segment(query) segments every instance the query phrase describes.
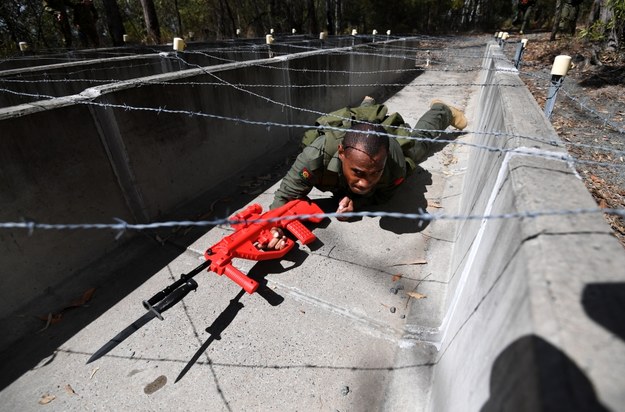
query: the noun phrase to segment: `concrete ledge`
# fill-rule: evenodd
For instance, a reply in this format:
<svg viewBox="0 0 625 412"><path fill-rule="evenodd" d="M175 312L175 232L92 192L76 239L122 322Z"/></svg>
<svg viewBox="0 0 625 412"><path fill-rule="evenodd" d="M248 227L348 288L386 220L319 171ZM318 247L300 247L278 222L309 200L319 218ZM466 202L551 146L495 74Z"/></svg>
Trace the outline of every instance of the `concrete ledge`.
<svg viewBox="0 0 625 412"><path fill-rule="evenodd" d="M624 380L617 372L625 362L625 344L614 336L620 334L618 327L606 327L590 313L585 297L589 288L600 288L606 302L593 301L601 307L621 298L625 255L603 219L597 215L562 215L537 218L467 221L459 225L459 236L454 252L448 309L442 328L441 347L433 377L430 410L551 410L600 410L604 407L619 411L625 403ZM462 208L466 214L487 215L530 211L590 208L597 207L570 164L558 159L564 151L526 137L539 136L546 141L560 141L525 88L485 87L480 98L480 124L473 142L498 148L502 151L474 150L466 177ZM498 47L493 45L487 52L485 82L513 84L520 81L506 63ZM497 136L498 132L518 136L506 139Z"/></svg>

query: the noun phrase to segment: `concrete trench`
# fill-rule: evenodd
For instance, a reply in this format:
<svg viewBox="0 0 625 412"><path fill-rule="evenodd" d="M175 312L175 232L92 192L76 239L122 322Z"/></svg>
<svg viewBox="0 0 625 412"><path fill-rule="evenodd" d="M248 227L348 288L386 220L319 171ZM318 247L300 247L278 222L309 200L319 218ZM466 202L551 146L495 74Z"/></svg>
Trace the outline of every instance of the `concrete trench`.
<svg viewBox="0 0 625 412"><path fill-rule="evenodd" d="M614 322L622 305L625 255L600 215L582 214L515 219L441 219L430 223L386 217L366 217L350 223L327 221L313 230L320 241L311 248L301 247L278 262L235 262L242 271L265 281L261 294L245 295L230 280L210 274L196 276L200 288L165 314L165 321L151 320L98 361L85 365L92 353L143 314L142 301L197 265L205 249L232 231L229 227L184 231L163 230L115 239L115 231L0 231L5 273L2 304L2 381L0 403L12 409L36 410L43 395L55 396L46 407L56 410L387 410L391 411L526 410L625 410L622 371L625 361L622 330ZM268 207L279 182L274 180L245 197L232 190L290 155L303 129L278 126L311 124L317 110L326 112L373 94L413 125L435 97L466 109L470 132L425 162L383 210L415 213L421 208L454 216L479 216L528 211L576 209L595 205L560 148L520 136L540 137L545 142L560 140L500 49L486 37L446 44L422 72L399 91L376 88L375 83L400 83L424 54L418 38L334 50L284 55L274 58L179 70L108 84L49 100L2 108L1 221L15 221L24 216L43 222L104 222L114 218L142 222L201 215L224 216L253 202ZM34 317L62 307L89 287L97 289L87 306L64 311L62 321L45 329ZM233 84L265 84L253 93L283 103L281 107L237 89L199 84L216 79ZM324 90L270 87L270 85L327 84ZM416 50L416 60L392 57L405 50ZM327 194L313 192L311 196L329 208Z"/></svg>

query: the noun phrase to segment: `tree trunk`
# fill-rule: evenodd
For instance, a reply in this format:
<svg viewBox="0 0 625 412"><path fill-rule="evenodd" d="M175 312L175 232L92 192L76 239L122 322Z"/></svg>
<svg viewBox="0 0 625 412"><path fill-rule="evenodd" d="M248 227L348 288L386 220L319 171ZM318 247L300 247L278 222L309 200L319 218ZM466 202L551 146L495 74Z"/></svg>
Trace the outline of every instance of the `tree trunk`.
<svg viewBox="0 0 625 412"><path fill-rule="evenodd" d="M315 1L313 0L308 0L308 20L309 22L308 26L308 30L311 34L315 35L319 33L319 29L317 21L315 5Z"/></svg>
<svg viewBox="0 0 625 412"><path fill-rule="evenodd" d="M623 34L623 25L624 23L615 12L613 8L608 6L610 4L605 0L595 0L592 6L587 23L587 29L592 29L594 24L599 21L603 24L599 27L606 27L604 34L605 42L603 48L604 50L615 51L619 49L620 43L620 39Z"/></svg>
<svg viewBox="0 0 625 412"><path fill-rule="evenodd" d="M335 7L335 32L338 36L341 32L341 29L343 24L342 19L342 0L336 0L334 1Z"/></svg>
<svg viewBox="0 0 625 412"><path fill-rule="evenodd" d="M174 0L174 5L177 21L178 35L181 36L183 35L183 28L182 23L181 16L178 4L178 0Z"/></svg>
<svg viewBox="0 0 625 412"><path fill-rule="evenodd" d="M153 44L160 44L161 40L160 28L156 11L153 0L141 0L141 4L142 4L147 31L148 41Z"/></svg>
<svg viewBox="0 0 625 412"><path fill-rule="evenodd" d="M600 13L602 8L603 0L594 0L589 13L586 28L590 29L593 24L600 18Z"/></svg>
<svg viewBox="0 0 625 412"><path fill-rule="evenodd" d="M229 37L230 37L236 33L236 21L231 7L228 1L229 0L223 0L223 2L228 18L230 22L230 30L228 30L224 33ZM225 23L224 25L224 30L225 28Z"/></svg>
<svg viewBox="0 0 625 412"><path fill-rule="evenodd" d="M333 16L334 10L334 1L332 0L326 0L326 29L329 35L333 35L335 34L334 29L334 20Z"/></svg>
<svg viewBox="0 0 625 412"><path fill-rule="evenodd" d="M121 46L124 44L123 40L123 36L125 33L124 27L122 21L121 14L116 0L103 0L103 5L105 10L107 27L113 46Z"/></svg>

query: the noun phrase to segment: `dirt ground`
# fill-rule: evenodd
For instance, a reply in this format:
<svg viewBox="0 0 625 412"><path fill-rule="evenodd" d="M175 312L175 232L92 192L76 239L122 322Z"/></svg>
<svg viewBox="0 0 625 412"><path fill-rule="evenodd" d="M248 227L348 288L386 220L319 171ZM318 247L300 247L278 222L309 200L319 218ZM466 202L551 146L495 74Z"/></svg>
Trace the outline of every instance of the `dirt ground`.
<svg viewBox="0 0 625 412"><path fill-rule="evenodd" d="M593 45L578 38L568 36L549 42L550 33L533 33L522 37L529 39L520 68L521 77L541 107L544 107L551 76L550 72L555 57L562 54L572 56L572 67L562 83L551 119L556 131L567 144L568 151L574 158L601 162L607 165L594 165L577 163L575 167L600 208L625 208L625 59L614 52L610 53L593 52ZM625 248L625 219L610 215L604 215L620 242ZM516 48L516 44L508 46L506 51L512 59ZM516 40L513 36L508 41L519 42L520 36L516 35Z"/></svg>

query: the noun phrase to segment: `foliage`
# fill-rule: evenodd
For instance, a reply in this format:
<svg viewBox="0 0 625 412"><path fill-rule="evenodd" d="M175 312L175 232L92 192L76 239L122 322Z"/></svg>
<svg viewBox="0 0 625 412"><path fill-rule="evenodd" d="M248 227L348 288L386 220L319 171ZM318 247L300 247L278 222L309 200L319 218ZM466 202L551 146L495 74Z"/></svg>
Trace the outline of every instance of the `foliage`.
<svg viewBox="0 0 625 412"><path fill-rule="evenodd" d="M501 29L506 21L510 21L513 11L513 0L395 0L391 1L369 0L151 0L155 5L163 43L179 36L205 41L234 37L240 28L242 37L263 37L272 27L278 35L290 34L293 28L299 34L310 34L316 37L319 31L327 30L332 33L335 27L327 27L329 14L339 34L349 34L353 28L361 34L371 34L375 28L381 34L389 30L394 34L437 34L467 31L489 31ZM42 0L0 0L0 54L7 55L18 53L18 42L23 41L30 43L34 49L40 50L60 48L62 43L49 14L43 11ZM135 41L147 43L147 30L141 3L137 0L117 0L125 32ZM536 28L544 27L545 22L553 18L554 9L552 0L538 0L535 15ZM103 46L112 45L102 0L93 0L102 18L97 22ZM614 9L614 24L623 26L625 11L625 0L606 0ZM586 37L598 36L610 27L597 25L584 32Z"/></svg>
<svg viewBox="0 0 625 412"><path fill-rule="evenodd" d="M605 42L613 33L617 38L613 40L621 39L621 43L624 39L625 41L623 29L625 25L625 0L607 0L605 5L610 12L605 14L609 18L598 19L590 23L589 26L581 30L580 35L581 38L597 42Z"/></svg>
<svg viewBox="0 0 625 412"><path fill-rule="evenodd" d="M600 42L606 40L606 33L609 29L609 23L604 22L600 20L596 20L598 21L593 22L589 27L581 29L579 36L584 39L596 42Z"/></svg>

